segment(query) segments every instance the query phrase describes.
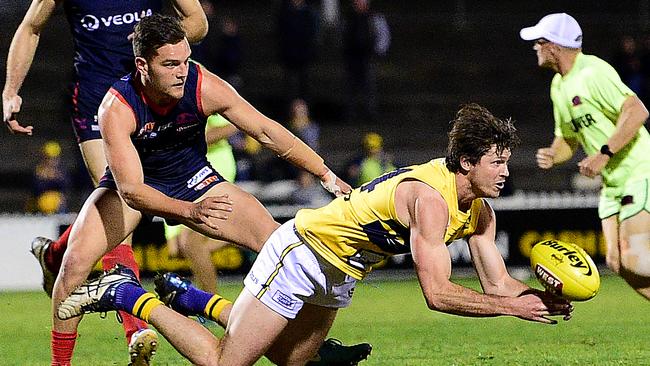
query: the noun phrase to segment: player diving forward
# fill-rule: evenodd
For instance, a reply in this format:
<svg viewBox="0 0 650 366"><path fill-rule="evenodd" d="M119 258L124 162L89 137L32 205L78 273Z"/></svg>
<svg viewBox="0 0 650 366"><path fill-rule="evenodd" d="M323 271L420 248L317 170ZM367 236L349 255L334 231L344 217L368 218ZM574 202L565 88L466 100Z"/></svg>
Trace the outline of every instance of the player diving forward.
<svg viewBox="0 0 650 366"><path fill-rule="evenodd" d="M555 323L546 316L561 315L568 319L573 308L567 301L531 288L510 276L495 243L496 220L494 212L484 198L497 198L509 174L507 166L512 148L518 140L510 120L499 120L479 105L468 105L461 109L453 122L446 158L395 170L379 177L321 208L300 210L294 218L277 229L265 244L244 281L245 287L233 305L224 338L218 339L191 320L166 307L150 293L145 291L127 269L117 268L96 280L80 286L57 309L58 318L69 319L86 312L121 309L152 323L190 362L205 365L251 365L263 355L283 364L303 364L314 354L330 328L339 309L349 305L356 282L369 274L372 265L395 254L411 252L420 284L428 307L433 310L458 315L477 317L508 315L543 323ZM211 309L226 306L220 296L203 292L171 273L157 283L160 296L177 311L185 315L202 314L214 317ZM483 289L482 294L451 282L451 260L446 245L458 238L467 238L473 262Z"/></svg>
<svg viewBox="0 0 650 366"><path fill-rule="evenodd" d="M136 71L116 82L106 95L99 110L99 123L109 168L96 189L84 204L72 229L68 247L52 293L53 309L85 280L97 261L133 231L142 218L151 215L161 216L172 222L181 223L208 236L228 241L258 252L262 245L279 225L255 198L222 178L210 165L206 157L205 125L208 116L218 113L285 159L319 177L326 188L333 193L349 192L350 187L335 176L317 154L275 121L269 119L255 109L224 81L190 60L190 49L182 26L176 18L155 14L141 20L135 28L133 43ZM76 335L79 319L63 320L55 316L53 311L53 332ZM338 350L341 357L366 357L370 351L366 344L359 349L352 347ZM150 298L140 305L147 307L158 301ZM221 307L224 319L228 318L229 307Z"/></svg>

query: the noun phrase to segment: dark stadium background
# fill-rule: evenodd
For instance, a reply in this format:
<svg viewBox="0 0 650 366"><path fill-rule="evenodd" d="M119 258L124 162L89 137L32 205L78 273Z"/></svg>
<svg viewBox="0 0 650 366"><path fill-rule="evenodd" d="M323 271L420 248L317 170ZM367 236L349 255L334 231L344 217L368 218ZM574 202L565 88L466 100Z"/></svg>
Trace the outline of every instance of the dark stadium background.
<svg viewBox="0 0 650 366"><path fill-rule="evenodd" d="M324 38L312 74L312 115L321 125L321 151L329 165L339 172L359 146L364 132L376 131L383 135L386 149L400 165L421 162L444 154L447 126L459 104L476 101L502 117L513 117L524 143L513 155L511 167L511 186L525 197L528 192L573 192L572 179L576 171L574 161L551 171L539 171L534 164L534 151L552 140L552 113L548 90L552 72L538 69L532 45L519 39L519 28L535 24L543 15L552 12L568 12L580 22L584 35L583 50L611 61L623 34L640 38L650 32L650 1L470 1L398 1L374 0L371 6L385 15L391 28L392 40L389 54L377 60L379 117L374 123L344 121L344 70L341 45L334 34ZM6 129L0 133L0 212L21 213L30 194L30 178L40 147L48 138L61 141L66 165L77 174L77 188L70 193L70 209L76 211L88 192L87 182L69 121L65 104L72 72L72 45L67 24L60 6L43 33L36 57L21 93L24 100L20 121L36 126L32 138L11 135ZM217 15L227 14L239 21L244 48L241 74L245 82L239 92L266 114L280 121L285 118L286 100L282 90L282 75L276 48L275 13L279 1L215 0ZM528 211L525 217L518 210L502 212L499 225L508 232L511 248L519 250L523 235L551 236L568 235L593 247L592 254L602 253L595 206L580 207L579 201L576 207L552 212L546 210ZM6 54L12 36L29 4L27 0L3 0L0 9L0 65L5 69ZM155 243L161 241L156 230L140 235ZM521 264L527 260L520 253L513 253L512 263Z"/></svg>

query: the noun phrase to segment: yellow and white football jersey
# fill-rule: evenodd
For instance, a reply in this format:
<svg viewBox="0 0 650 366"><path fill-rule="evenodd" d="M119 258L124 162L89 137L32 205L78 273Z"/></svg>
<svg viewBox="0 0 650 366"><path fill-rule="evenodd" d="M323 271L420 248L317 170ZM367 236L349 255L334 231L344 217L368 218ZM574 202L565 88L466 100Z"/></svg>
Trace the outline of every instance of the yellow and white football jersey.
<svg viewBox="0 0 650 366"><path fill-rule="evenodd" d="M449 220L444 240L448 244L457 239L470 235L475 231L483 200L476 198L468 212L459 211L455 175L448 170L443 159L436 159L427 163L397 169L381 176L353 190L350 194L336 199L322 208L300 210L295 217L296 230L306 243L328 261L349 275L360 280L370 272L372 265L381 261L392 255L410 252L410 229L400 221L396 214L394 202L396 189L399 183L406 180L419 180L432 187L442 195L448 206Z"/></svg>

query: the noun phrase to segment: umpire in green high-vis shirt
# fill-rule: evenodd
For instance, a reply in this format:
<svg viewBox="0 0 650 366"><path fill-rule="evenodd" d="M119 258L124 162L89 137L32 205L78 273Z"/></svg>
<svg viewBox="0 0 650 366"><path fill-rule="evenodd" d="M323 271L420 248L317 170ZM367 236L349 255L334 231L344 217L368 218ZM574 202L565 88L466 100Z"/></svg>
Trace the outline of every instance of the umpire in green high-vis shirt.
<svg viewBox="0 0 650 366"><path fill-rule="evenodd" d="M519 32L522 39L535 42L533 48L536 52L539 66L552 69L556 72L551 84L551 95L555 120L554 139L550 147L538 149L536 156L538 166L544 170L571 159L579 143L588 157L578 163L579 172L588 177L601 176L603 181L598 211L607 245L606 263L614 271L621 275L629 285L646 298L650 300L650 202L648 198L650 190L650 137L644 125L649 113L641 100L621 80L614 68L598 57L582 53L582 31L576 20L565 12L545 16L535 26L524 28Z"/></svg>

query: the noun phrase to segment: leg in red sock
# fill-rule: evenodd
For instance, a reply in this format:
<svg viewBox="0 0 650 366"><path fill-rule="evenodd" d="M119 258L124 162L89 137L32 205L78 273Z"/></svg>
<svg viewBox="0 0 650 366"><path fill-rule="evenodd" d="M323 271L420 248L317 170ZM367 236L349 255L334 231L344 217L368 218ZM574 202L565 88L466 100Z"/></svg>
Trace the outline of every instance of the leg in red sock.
<svg viewBox="0 0 650 366"><path fill-rule="evenodd" d="M51 335L51 345L52 355L51 366L67 366L71 365L71 360L77 336L77 333L60 333L52 330Z"/></svg>
<svg viewBox="0 0 650 366"><path fill-rule="evenodd" d="M58 273L62 262L62 259L68 244L68 239L72 228L71 224L57 240L52 242L46 250L44 254L45 263L50 271L54 273Z"/></svg>
<svg viewBox="0 0 650 366"><path fill-rule="evenodd" d="M59 238L57 241L52 241L51 239L41 236L34 238L31 244L31 252L39 262L43 273L43 288L47 295L51 297L54 284L60 268L64 254L67 248L69 235L71 231L72 225L70 225Z"/></svg>
<svg viewBox="0 0 650 366"><path fill-rule="evenodd" d="M132 247L126 244L120 244L102 258L102 266L104 270L112 269L116 264L120 264L132 269L138 279L139 279L139 269L137 264L135 261ZM125 331L127 344L130 342L132 334L141 329L147 328L147 324L143 321L125 312L119 311L123 321L122 325Z"/></svg>

